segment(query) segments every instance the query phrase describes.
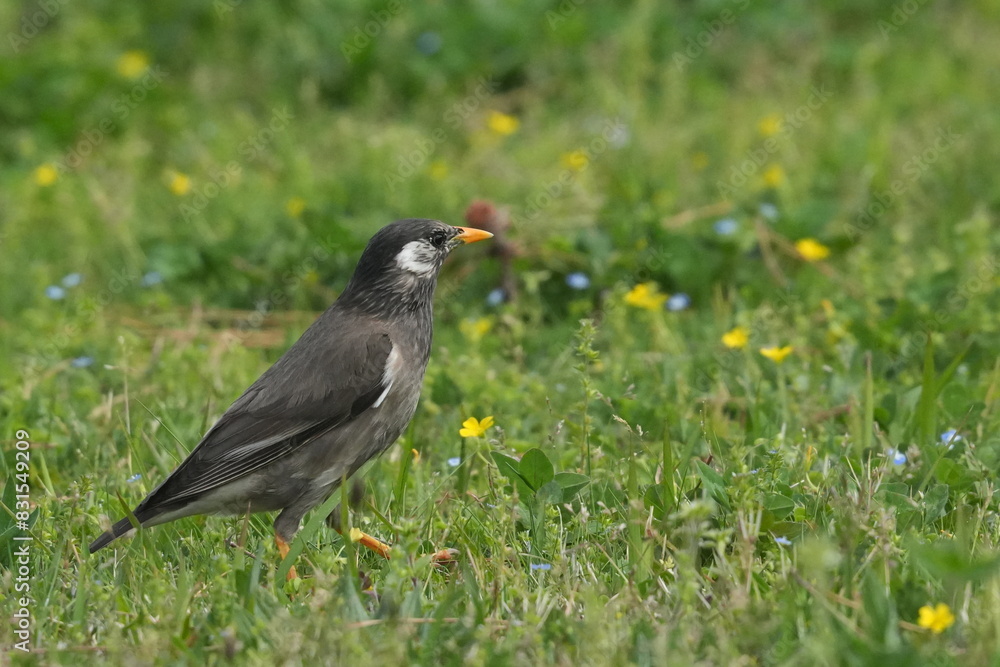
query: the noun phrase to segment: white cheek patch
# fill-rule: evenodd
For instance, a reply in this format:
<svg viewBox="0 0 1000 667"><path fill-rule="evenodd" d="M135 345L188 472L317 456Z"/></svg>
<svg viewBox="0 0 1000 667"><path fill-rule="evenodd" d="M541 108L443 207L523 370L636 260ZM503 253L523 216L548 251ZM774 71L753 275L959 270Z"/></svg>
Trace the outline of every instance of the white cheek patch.
<svg viewBox="0 0 1000 667"><path fill-rule="evenodd" d="M431 246L423 240L408 242L397 255L395 259L397 266L409 272L421 276L431 276L436 270L435 253Z"/></svg>

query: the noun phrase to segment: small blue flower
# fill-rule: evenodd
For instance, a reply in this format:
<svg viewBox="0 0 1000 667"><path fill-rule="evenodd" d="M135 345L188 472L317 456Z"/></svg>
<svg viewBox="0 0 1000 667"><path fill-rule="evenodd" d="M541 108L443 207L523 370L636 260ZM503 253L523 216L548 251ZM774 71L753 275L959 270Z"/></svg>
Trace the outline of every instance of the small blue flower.
<svg viewBox="0 0 1000 667"><path fill-rule="evenodd" d="M66 275L61 282L64 287L69 288L75 287L79 285L82 281L82 274L75 272Z"/></svg>
<svg viewBox="0 0 1000 667"><path fill-rule="evenodd" d="M57 285L51 285L45 288L45 296L52 300L62 300L65 296L66 292L63 288Z"/></svg>
<svg viewBox="0 0 1000 667"><path fill-rule="evenodd" d="M734 218L724 218L715 222L713 226L714 231L721 236L729 236L735 234L739 228L739 224Z"/></svg>
<svg viewBox="0 0 1000 667"><path fill-rule="evenodd" d="M452 457L447 460L447 464L451 467L458 467L461 463L461 457Z"/></svg>
<svg viewBox="0 0 1000 667"><path fill-rule="evenodd" d="M769 220L775 220L779 214L777 207L773 204L768 202L764 202L759 205L759 213L765 218Z"/></svg>
<svg viewBox="0 0 1000 667"><path fill-rule="evenodd" d="M94 359L89 356L79 356L81 357L74 358L71 362L71 366L75 368L85 368L90 366L94 363Z"/></svg>
<svg viewBox="0 0 1000 667"><path fill-rule="evenodd" d="M416 40L416 48L421 53L428 56L433 55L441 49L443 41L441 37L437 32L431 31L420 33Z"/></svg>
<svg viewBox="0 0 1000 667"><path fill-rule="evenodd" d="M547 571L551 570L552 566L550 563L531 563L529 567L532 570L538 570Z"/></svg>
<svg viewBox="0 0 1000 667"><path fill-rule="evenodd" d="M590 287L590 279L585 273L579 272L573 272L575 273L568 274L565 279L567 285L571 288L577 290L584 290Z"/></svg>
<svg viewBox="0 0 1000 667"><path fill-rule="evenodd" d="M780 536L774 538L775 542L780 545L785 546L790 546L792 543L790 539Z"/></svg>
<svg viewBox="0 0 1000 667"><path fill-rule="evenodd" d="M506 298L506 292L501 288L495 288L487 294L486 301L487 305L492 306L497 306L504 302Z"/></svg>
<svg viewBox="0 0 1000 667"><path fill-rule="evenodd" d="M133 483L141 479L142 475L140 473L136 473L127 479L127 483Z"/></svg>
<svg viewBox="0 0 1000 667"><path fill-rule="evenodd" d="M958 442L962 440L962 436L957 433L957 430L953 429L949 429L940 435L940 440L942 444L952 444Z"/></svg>
<svg viewBox="0 0 1000 667"><path fill-rule="evenodd" d="M157 285L163 282L163 276L157 271L152 271L145 273L141 280L141 285L144 287L149 287Z"/></svg>
<svg viewBox="0 0 1000 667"><path fill-rule="evenodd" d="M898 465L902 465L907 462L907 458L905 454L892 448L887 450L887 454L892 460L893 464Z"/></svg>
<svg viewBox="0 0 1000 667"><path fill-rule="evenodd" d="M673 312L684 310L690 306L691 300L687 294L683 293L678 293L669 297L666 303L666 309Z"/></svg>

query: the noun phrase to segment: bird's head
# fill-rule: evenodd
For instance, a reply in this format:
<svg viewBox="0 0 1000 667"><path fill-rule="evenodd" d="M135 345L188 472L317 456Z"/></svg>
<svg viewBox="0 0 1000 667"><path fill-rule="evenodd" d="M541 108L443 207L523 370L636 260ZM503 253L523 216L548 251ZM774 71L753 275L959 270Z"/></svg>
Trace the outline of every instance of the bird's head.
<svg viewBox="0 0 1000 667"><path fill-rule="evenodd" d="M405 219L386 225L374 235L363 252L353 276L342 298L367 302L389 300L400 297L409 302L417 298L429 299L444 260L453 249L460 245L490 238L493 234L477 229L452 226L436 220L422 219Z"/></svg>

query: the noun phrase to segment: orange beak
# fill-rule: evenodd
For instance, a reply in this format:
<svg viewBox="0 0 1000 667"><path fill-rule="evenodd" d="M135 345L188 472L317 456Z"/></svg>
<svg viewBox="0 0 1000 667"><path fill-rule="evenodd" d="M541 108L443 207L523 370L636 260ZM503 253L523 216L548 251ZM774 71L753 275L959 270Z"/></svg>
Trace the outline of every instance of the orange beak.
<svg viewBox="0 0 1000 667"><path fill-rule="evenodd" d="M458 236L454 237L466 244L488 239L493 237L493 234L489 232L474 228L460 227L455 227L461 232Z"/></svg>

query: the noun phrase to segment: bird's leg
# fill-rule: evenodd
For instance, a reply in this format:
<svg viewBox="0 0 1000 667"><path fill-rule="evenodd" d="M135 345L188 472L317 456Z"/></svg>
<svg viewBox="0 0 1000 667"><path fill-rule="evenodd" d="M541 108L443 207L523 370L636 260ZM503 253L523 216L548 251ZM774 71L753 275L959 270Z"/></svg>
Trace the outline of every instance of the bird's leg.
<svg viewBox="0 0 1000 667"><path fill-rule="evenodd" d="M290 549L289 545L280 535L276 534L275 537L275 544L283 561L288 556ZM287 580L292 580L297 578L297 573L293 564L289 570L286 577Z"/></svg>

